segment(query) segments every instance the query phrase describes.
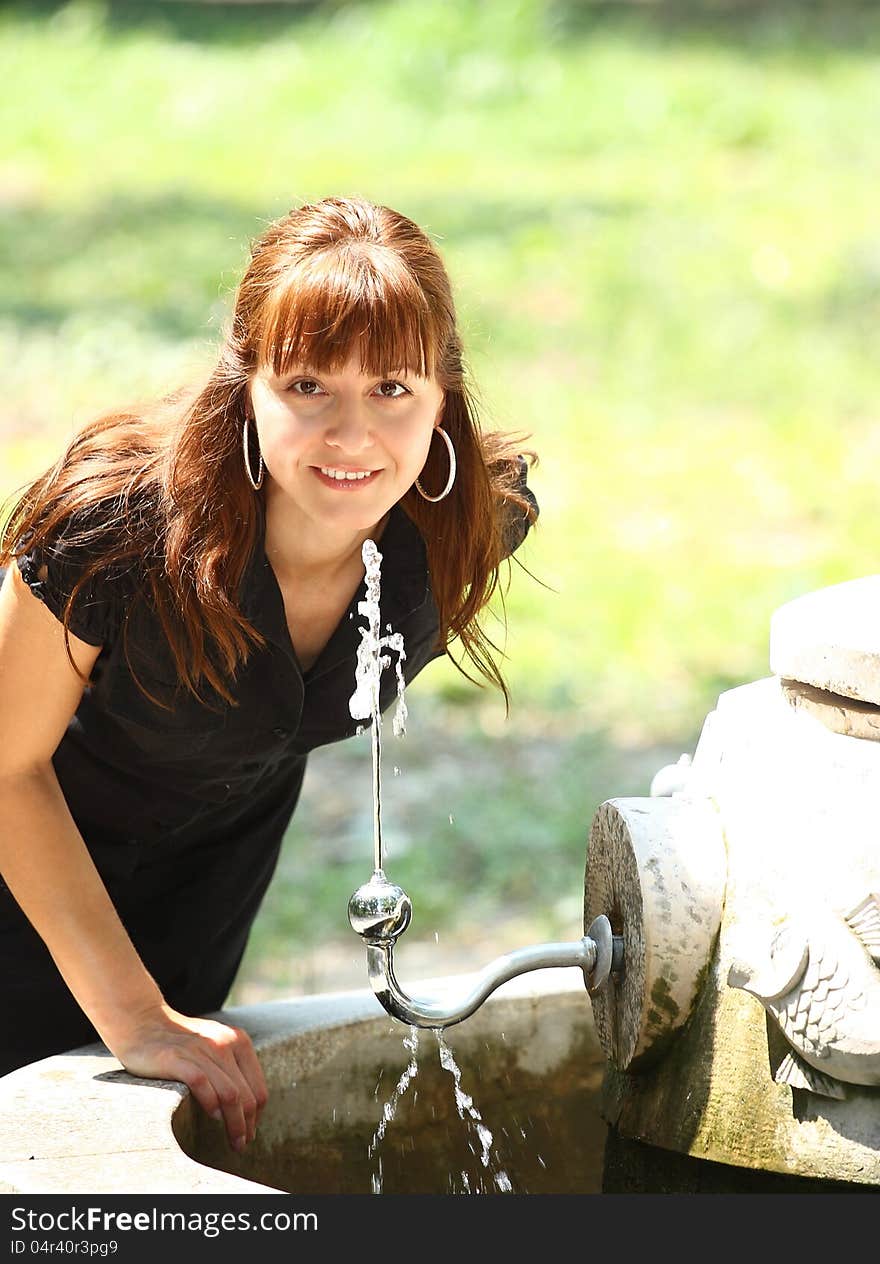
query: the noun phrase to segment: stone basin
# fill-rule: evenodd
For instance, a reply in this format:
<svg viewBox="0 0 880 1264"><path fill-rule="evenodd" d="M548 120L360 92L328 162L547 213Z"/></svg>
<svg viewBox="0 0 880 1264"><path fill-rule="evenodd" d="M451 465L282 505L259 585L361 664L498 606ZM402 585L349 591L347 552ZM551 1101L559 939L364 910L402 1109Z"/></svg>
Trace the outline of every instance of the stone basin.
<svg viewBox="0 0 880 1264"><path fill-rule="evenodd" d="M538 971L504 984L473 1016L445 1033L461 1072L461 1085L493 1135L490 1166L484 1168L475 1125L458 1117L452 1074L441 1067L434 1032L419 1032L418 1070L372 1158L367 1149L408 1060L407 1028L390 1018L369 991L330 994L231 1008L215 1016L247 1029L259 1054L271 1095L255 1143L240 1157L227 1146L222 1126L209 1119L181 1083L133 1078L100 1043L44 1059L0 1079L0 1193L296 1194L497 1192L505 1174L514 1193L599 1193L607 1127L598 1112L604 1064L581 971L573 969ZM469 983L468 975L413 985L412 992L458 995Z"/></svg>

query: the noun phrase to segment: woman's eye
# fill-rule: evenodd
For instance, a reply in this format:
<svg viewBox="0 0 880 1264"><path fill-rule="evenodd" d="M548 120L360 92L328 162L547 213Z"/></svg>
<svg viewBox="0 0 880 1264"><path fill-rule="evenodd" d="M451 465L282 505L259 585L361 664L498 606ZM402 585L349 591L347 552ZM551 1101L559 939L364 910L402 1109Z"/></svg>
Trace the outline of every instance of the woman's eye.
<svg viewBox="0 0 880 1264"><path fill-rule="evenodd" d="M300 379L291 384L290 389L295 391L300 394L308 396L316 394L320 389L317 382L312 379ZM311 389L300 391L296 389L299 387L306 387Z"/></svg>
<svg viewBox="0 0 880 1264"><path fill-rule="evenodd" d="M400 383L392 380L388 380L380 384L380 390L385 398L398 398L401 396L386 393L384 389L386 387L398 388L404 394L409 393L405 387Z"/></svg>

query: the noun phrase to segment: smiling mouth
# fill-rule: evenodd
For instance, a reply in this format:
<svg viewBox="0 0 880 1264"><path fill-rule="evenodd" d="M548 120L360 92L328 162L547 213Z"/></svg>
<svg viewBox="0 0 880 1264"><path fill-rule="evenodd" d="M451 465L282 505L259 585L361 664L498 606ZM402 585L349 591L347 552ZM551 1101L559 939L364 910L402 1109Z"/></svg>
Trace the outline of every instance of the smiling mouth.
<svg viewBox="0 0 880 1264"><path fill-rule="evenodd" d="M324 484L340 490L345 490L365 486L373 481L383 471L379 469L371 470L354 470L343 467L311 467L317 476Z"/></svg>

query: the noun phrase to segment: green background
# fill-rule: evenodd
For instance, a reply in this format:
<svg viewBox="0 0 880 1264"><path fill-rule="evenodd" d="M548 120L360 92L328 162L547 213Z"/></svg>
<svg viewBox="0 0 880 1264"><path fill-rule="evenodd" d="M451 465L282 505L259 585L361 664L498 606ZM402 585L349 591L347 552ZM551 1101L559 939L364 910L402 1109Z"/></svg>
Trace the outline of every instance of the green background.
<svg viewBox="0 0 880 1264"><path fill-rule="evenodd" d="M101 409L156 392L208 367L252 237L290 206L331 194L358 193L407 213L430 232L449 266L484 425L527 431L542 460L531 480L543 512L508 591L507 674L513 709L438 662L411 689L409 737L386 745L388 872L412 895L416 917L398 956L402 978L460 970L535 938L579 936L585 842L594 809L606 797L646 793L653 771L693 746L719 691L766 674L769 618L779 604L810 589L875 571L876 349L880 294L880 17L874 5L846 3L564 3L559 0L418 0L386 3L8 3L0 12L4 90L0 99L0 351L6 374L0 404L0 494L8 495L54 460L68 435ZM346 920L347 897L371 870L370 754L367 738L315 753L275 882L253 936L232 1001L366 983L363 953Z"/></svg>

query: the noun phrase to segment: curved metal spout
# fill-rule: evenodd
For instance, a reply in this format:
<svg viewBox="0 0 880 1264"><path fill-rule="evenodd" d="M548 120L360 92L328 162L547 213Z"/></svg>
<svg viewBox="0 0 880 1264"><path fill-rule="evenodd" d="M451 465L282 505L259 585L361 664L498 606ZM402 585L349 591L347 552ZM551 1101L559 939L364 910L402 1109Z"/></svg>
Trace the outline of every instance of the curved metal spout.
<svg viewBox="0 0 880 1264"><path fill-rule="evenodd" d="M587 937L577 942L540 944L510 952L495 959L481 971L469 992L453 1004L442 1004L436 1001L407 996L393 973L393 943L367 943L367 964L370 983L379 1001L390 1014L408 1024L420 1027L443 1028L456 1024L471 1015L495 989L508 980L528 971L544 968L577 965L587 973L592 972L596 957L596 944Z"/></svg>
<svg viewBox="0 0 880 1264"><path fill-rule="evenodd" d="M367 964L370 984L379 1001L392 1016L409 1025L437 1029L454 1025L471 1015L496 988L516 976L536 969L577 966L583 969L588 990L592 992L605 985L611 972L622 969L622 939L612 935L610 923L604 915L597 917L582 940L563 943L548 943L529 946L498 957L483 969L470 989L457 1003L444 1004L436 1000L408 996L397 981L393 965L393 944L410 923L412 906L405 892L399 887L388 882L381 870L377 870L370 881L353 895L348 906L351 925L367 943Z"/></svg>

